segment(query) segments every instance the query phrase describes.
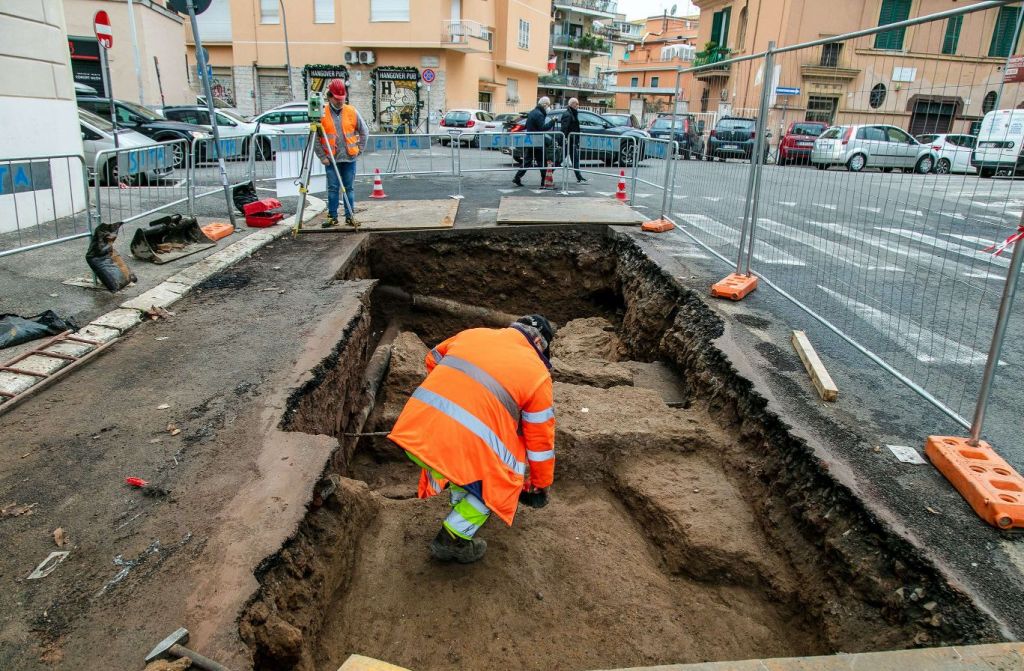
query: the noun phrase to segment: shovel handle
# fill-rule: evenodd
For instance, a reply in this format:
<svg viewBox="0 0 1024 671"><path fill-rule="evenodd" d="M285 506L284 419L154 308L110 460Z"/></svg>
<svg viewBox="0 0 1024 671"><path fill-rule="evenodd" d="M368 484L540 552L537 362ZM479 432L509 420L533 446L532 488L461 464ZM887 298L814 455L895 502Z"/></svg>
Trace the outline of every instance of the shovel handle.
<svg viewBox="0 0 1024 671"><path fill-rule="evenodd" d="M167 651L172 655L178 657L186 657L190 659L195 666L206 671L229 671L226 667L194 651L179 644L175 644Z"/></svg>

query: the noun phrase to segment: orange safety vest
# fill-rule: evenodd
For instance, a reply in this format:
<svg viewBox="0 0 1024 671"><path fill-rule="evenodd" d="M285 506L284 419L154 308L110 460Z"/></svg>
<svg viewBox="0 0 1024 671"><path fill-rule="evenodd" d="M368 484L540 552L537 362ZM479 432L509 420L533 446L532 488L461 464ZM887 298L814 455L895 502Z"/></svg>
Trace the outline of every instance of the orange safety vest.
<svg viewBox="0 0 1024 671"><path fill-rule="evenodd" d="M358 119L356 110L352 105L344 104L341 111L342 127L342 135L348 155L354 157L358 155L359 151ZM324 109L322 121L323 129L329 143L329 150L332 155L337 155L337 143L338 133L334 123L332 111L328 102ZM324 145L323 138L320 145ZM326 151L328 146L323 146Z"/></svg>
<svg viewBox="0 0 1024 671"><path fill-rule="evenodd" d="M543 489L551 485L554 474L554 445L555 427L551 377L545 361L523 333L515 328L495 329L477 328L461 332L438 345L426 357L428 376L407 403L388 437L456 485L464 486L481 480L484 504L511 526L528 469L530 484ZM443 486L423 471L418 492L421 499L440 492Z"/></svg>

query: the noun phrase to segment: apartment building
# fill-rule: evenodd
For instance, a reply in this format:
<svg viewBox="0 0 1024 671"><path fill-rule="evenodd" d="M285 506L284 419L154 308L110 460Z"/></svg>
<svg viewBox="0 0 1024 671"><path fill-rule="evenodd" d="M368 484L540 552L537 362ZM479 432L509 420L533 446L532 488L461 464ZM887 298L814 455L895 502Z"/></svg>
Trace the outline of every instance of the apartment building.
<svg viewBox="0 0 1024 671"><path fill-rule="evenodd" d="M676 17L661 15L648 18L641 23L643 36L639 42L631 45L617 65L616 82L612 90L615 94L615 109L628 110L639 117L647 114L671 110L672 96L678 94L678 107L682 112L688 109L691 97L697 90L692 72L681 75L679 91L675 89L677 69L691 66L698 50L697 42L699 26L699 17Z"/></svg>
<svg viewBox="0 0 1024 671"><path fill-rule="evenodd" d="M116 97L147 105L195 103L195 96L189 85L185 67L185 56L181 47L185 35L184 26L186 19L166 7L164 1L136 0L131 5L135 17L129 17L129 3L125 0L63 0L64 14L67 28L71 67L75 81L93 87L102 95L106 95L100 67L99 47L93 28L96 11L107 11L115 37L113 47L108 54L111 87ZM131 31L133 19L137 38L134 46Z"/></svg>
<svg viewBox="0 0 1024 671"><path fill-rule="evenodd" d="M1021 12L1019 5L998 8L780 55L770 80L773 126L804 118L829 123L887 123L903 127L913 134L929 132L972 132L985 113L995 107L1015 107L1021 100L1020 84L1002 84L1006 55L1020 51L1012 38ZM726 58L763 51L771 40L782 46L817 40L974 4L955 0L860 0L856 2L822 2L815 0L694 0L703 15L697 42L702 46L694 65L711 65ZM694 73L701 90L698 111L750 113L758 106L765 77L759 62L731 64Z"/></svg>
<svg viewBox="0 0 1024 671"><path fill-rule="evenodd" d="M435 123L441 110L463 107L479 107L496 111L505 107L520 108L536 99L538 77L546 71L551 0L310 0L282 2L278 0L216 0L200 18L201 39L209 53L216 95L227 99L245 114L254 114L297 98L335 76L348 80L351 99L373 128L388 130L408 118L419 125L429 112ZM195 43L189 34L187 44L190 73L195 73ZM435 77L429 84L422 76L429 68Z"/></svg>
<svg viewBox="0 0 1024 671"><path fill-rule="evenodd" d="M574 96L586 107L602 109L614 105L613 85L615 65L625 54L629 44L638 43L642 36L640 26L626 21L625 15L617 13L617 2L613 0L554 0L552 7L552 19L550 37L551 54L548 74L540 78L540 94L549 96L556 104L563 105Z"/></svg>

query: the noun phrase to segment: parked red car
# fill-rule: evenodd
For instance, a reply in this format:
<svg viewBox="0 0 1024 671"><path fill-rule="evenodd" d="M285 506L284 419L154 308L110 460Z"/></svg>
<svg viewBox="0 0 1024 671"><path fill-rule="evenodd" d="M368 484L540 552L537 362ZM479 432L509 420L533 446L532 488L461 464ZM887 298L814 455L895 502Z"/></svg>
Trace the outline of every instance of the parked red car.
<svg viewBox="0 0 1024 671"><path fill-rule="evenodd" d="M815 139L825 131L829 126L823 122L797 121L791 123L779 146L778 165L783 166L792 163L808 163Z"/></svg>

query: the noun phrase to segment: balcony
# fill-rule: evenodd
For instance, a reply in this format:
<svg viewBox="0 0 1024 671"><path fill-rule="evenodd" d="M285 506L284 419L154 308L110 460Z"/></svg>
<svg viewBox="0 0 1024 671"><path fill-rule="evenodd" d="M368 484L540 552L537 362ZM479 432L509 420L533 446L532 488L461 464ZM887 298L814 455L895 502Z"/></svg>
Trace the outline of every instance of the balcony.
<svg viewBox="0 0 1024 671"><path fill-rule="evenodd" d="M813 58L801 64L801 74L804 79L828 83L849 82L853 80L860 74L861 70L853 67L849 59L843 52L843 45L837 43L823 45L819 53Z"/></svg>
<svg viewBox="0 0 1024 671"><path fill-rule="evenodd" d="M731 50L727 48L718 47L714 47L697 53L692 63L693 67L698 67L711 66L693 73L695 79L702 81L707 81L727 79L730 75L731 71L731 63L727 63L719 65L713 65L729 58Z"/></svg>
<svg viewBox="0 0 1024 671"><path fill-rule="evenodd" d="M442 20L441 44L443 48L469 53L490 53L493 49L493 33L477 21L458 21Z"/></svg>
<svg viewBox="0 0 1024 671"><path fill-rule="evenodd" d="M545 75L538 78L538 86L547 88L580 91L603 92L608 91L608 84L606 80L573 75Z"/></svg>
<svg viewBox="0 0 1024 671"><path fill-rule="evenodd" d="M612 49L611 45L605 42L604 38L588 34L580 36L560 35L551 35L551 44L553 49L565 51L576 51L593 54L608 55L612 54Z"/></svg>
<svg viewBox="0 0 1024 671"><path fill-rule="evenodd" d="M568 12L572 12L606 18L614 18L617 11L617 0L554 0L554 8Z"/></svg>
<svg viewBox="0 0 1024 671"><path fill-rule="evenodd" d="M599 28L595 27L594 33L607 39L625 42L641 42L644 32L643 26L628 23L617 22L607 25L603 25Z"/></svg>

